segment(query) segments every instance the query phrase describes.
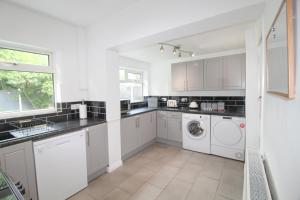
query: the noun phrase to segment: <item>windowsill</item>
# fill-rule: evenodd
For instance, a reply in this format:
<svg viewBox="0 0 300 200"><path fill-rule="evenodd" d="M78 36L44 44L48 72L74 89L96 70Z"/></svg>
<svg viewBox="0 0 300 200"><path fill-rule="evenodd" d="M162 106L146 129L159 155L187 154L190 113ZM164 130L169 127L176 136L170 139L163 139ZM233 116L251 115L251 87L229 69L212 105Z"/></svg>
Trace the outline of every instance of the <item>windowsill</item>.
<svg viewBox="0 0 300 200"><path fill-rule="evenodd" d="M51 109L43 109L31 111L26 111L15 113L17 112L6 113L2 113L0 114L0 118L1 120L6 119L13 118L26 117L35 115L39 115L55 113L57 112L57 109L55 108Z"/></svg>

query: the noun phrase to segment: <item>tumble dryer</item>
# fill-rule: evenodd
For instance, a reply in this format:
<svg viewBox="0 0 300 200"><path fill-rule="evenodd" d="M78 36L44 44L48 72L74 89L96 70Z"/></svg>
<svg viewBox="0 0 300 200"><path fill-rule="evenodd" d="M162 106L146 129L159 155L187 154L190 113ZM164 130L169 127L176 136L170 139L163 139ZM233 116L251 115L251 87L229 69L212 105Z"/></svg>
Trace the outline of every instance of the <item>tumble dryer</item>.
<svg viewBox="0 0 300 200"><path fill-rule="evenodd" d="M211 116L211 152L212 154L221 156L233 159L244 161L245 157L245 139L246 135L245 126L245 117L217 116Z"/></svg>

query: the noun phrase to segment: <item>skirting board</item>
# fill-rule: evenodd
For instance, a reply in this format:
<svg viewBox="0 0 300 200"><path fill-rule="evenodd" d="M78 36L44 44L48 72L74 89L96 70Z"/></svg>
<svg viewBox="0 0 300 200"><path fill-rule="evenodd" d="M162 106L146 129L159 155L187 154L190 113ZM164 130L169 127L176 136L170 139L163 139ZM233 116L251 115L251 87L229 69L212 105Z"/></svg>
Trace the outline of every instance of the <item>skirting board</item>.
<svg viewBox="0 0 300 200"><path fill-rule="evenodd" d="M107 169L107 167L103 167L103 168L92 174L88 176L88 182L91 182L92 181L101 175L105 173L106 173Z"/></svg>
<svg viewBox="0 0 300 200"><path fill-rule="evenodd" d="M122 160L126 160L133 156L142 151L146 148L150 146L151 144L155 143L156 139L153 140L145 144L140 147L139 147L136 149L124 155L122 155Z"/></svg>
<svg viewBox="0 0 300 200"><path fill-rule="evenodd" d="M123 164L122 160L118 161L117 161L113 163L113 164L108 166L107 168L107 172L110 173L112 172L123 165Z"/></svg>
<svg viewBox="0 0 300 200"><path fill-rule="evenodd" d="M171 141L171 140L166 139L157 137L156 140L156 142L170 145L175 146L182 148L182 142Z"/></svg>

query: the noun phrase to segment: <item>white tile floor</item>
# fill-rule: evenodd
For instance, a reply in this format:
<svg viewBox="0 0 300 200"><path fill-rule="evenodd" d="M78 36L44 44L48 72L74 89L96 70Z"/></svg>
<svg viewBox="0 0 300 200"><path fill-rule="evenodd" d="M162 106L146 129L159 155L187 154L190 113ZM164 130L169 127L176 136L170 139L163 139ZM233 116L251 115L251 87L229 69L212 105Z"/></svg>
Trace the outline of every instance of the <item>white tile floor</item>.
<svg viewBox="0 0 300 200"><path fill-rule="evenodd" d="M103 175L91 182L87 188L69 199L72 200L155 200L179 200L183 199L190 200L242 200L243 178L243 170L244 164L241 162L210 155L188 151L175 147L156 143L137 155L124 162L124 165L112 173Z"/></svg>

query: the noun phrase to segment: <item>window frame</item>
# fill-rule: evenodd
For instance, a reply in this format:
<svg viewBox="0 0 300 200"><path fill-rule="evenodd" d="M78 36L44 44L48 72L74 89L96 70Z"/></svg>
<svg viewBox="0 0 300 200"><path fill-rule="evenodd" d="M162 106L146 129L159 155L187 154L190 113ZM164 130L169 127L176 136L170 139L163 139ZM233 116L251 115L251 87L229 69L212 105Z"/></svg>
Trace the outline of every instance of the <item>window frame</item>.
<svg viewBox="0 0 300 200"><path fill-rule="evenodd" d="M54 53L48 50L40 48L27 45L23 45L14 43L11 43L0 41L0 47L3 48L14 50L46 55L48 56L48 66L35 65L31 64L13 63L0 61L0 70L15 71L25 72L42 73L47 73L52 74L53 80L53 88L54 102L54 106L53 108L49 108L33 110L22 111L14 112L16 111L6 112L0 112L0 119L4 119L18 117L23 117L35 115L48 114L58 112L57 101L58 103L57 90L57 80L56 71L54 65Z"/></svg>
<svg viewBox="0 0 300 200"><path fill-rule="evenodd" d="M131 69L123 67L121 67L120 66L119 71L122 70L126 71L125 72L125 80L120 80L120 77L119 79L120 83L137 83L141 84L142 88L142 97L144 97L144 72L139 70ZM128 73L133 73L142 75L141 76L141 80L139 81L135 81L128 79ZM143 102L143 100L141 101L131 101L131 98L130 101L132 103L138 103Z"/></svg>

